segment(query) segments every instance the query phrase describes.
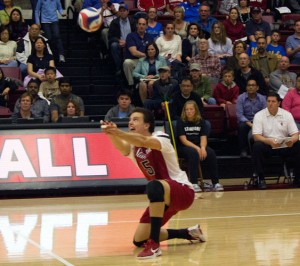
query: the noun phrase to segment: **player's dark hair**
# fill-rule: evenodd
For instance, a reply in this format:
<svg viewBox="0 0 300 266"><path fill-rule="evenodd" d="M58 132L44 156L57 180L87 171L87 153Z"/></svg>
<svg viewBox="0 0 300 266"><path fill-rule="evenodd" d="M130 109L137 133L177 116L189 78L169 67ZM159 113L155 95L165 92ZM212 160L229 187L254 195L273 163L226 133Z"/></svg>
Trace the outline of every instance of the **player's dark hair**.
<svg viewBox="0 0 300 266"><path fill-rule="evenodd" d="M152 133L154 132L155 124L155 119L153 114L149 109L138 107L136 107L131 113L131 114L136 112L138 113L142 113L144 118L144 123L149 123L149 132Z"/></svg>

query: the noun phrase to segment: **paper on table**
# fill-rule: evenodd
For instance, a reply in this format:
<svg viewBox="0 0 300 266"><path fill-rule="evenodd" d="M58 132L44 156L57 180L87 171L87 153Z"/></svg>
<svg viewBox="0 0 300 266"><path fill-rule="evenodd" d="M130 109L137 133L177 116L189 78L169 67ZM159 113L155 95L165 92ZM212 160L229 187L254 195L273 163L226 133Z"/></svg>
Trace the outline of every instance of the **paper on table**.
<svg viewBox="0 0 300 266"><path fill-rule="evenodd" d="M289 89L289 88L284 85L281 85L278 91L278 93L282 100L284 98L287 93Z"/></svg>
<svg viewBox="0 0 300 266"><path fill-rule="evenodd" d="M280 14L289 13L291 13L291 10L287 7L277 7L279 8L274 8L278 10Z"/></svg>

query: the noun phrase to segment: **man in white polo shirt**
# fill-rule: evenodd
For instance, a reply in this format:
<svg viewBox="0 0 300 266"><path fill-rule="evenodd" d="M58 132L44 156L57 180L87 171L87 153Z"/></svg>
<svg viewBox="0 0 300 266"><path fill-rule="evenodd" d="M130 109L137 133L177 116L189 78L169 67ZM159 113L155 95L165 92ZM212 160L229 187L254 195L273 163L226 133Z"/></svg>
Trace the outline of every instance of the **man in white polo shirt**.
<svg viewBox="0 0 300 266"><path fill-rule="evenodd" d="M255 141L252 150L253 151L252 156L254 165L258 178L258 185L259 189L266 189L266 185L264 177L264 159L273 155L278 155L284 158L292 157L291 165L294 169L295 173L294 184L296 187L300 187L300 146L298 129L291 113L279 107L281 99L277 93L272 92L267 95L267 108L260 111L254 116L253 125L253 137Z"/></svg>

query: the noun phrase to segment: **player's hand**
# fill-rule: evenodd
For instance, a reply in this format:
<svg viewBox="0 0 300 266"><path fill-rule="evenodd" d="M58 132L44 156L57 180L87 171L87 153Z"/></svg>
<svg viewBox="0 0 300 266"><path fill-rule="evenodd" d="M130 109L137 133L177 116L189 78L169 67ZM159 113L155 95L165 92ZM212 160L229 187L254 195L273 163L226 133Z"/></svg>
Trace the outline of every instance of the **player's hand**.
<svg viewBox="0 0 300 266"><path fill-rule="evenodd" d="M100 126L104 133L108 134L112 134L116 131L117 127L118 126L114 123L109 121L105 121L101 120L100 122Z"/></svg>
<svg viewBox="0 0 300 266"><path fill-rule="evenodd" d="M203 147L201 148L200 149L200 160L202 161L206 159L207 155L206 149Z"/></svg>

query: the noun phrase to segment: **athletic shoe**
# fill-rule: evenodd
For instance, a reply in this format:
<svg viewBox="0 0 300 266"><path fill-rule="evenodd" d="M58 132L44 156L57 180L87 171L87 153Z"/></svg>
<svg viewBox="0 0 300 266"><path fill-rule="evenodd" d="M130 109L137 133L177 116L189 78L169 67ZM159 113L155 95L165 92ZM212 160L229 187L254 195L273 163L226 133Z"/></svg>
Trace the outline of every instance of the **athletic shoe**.
<svg viewBox="0 0 300 266"><path fill-rule="evenodd" d="M203 185L204 185L204 189L212 189L213 188L212 184L208 182L204 182Z"/></svg>
<svg viewBox="0 0 300 266"><path fill-rule="evenodd" d="M196 225L191 227L190 227L186 230L188 230L188 233L191 237L192 238L190 241L192 240L196 240L200 242L205 242L206 240L202 231L199 224Z"/></svg>
<svg viewBox="0 0 300 266"><path fill-rule="evenodd" d="M221 183L217 183L213 186L213 190L216 191L223 191L224 189L223 185L219 184Z"/></svg>
<svg viewBox="0 0 300 266"><path fill-rule="evenodd" d="M150 239L145 243L144 248L144 250L139 253L137 257L137 259L153 259L159 256L161 256L162 252L161 252L159 243L154 242L152 239Z"/></svg>
<svg viewBox="0 0 300 266"><path fill-rule="evenodd" d="M194 192L197 193L202 191L198 184L192 184L193 186Z"/></svg>

